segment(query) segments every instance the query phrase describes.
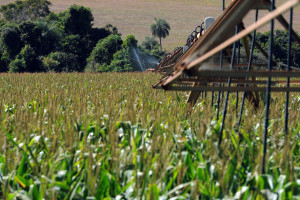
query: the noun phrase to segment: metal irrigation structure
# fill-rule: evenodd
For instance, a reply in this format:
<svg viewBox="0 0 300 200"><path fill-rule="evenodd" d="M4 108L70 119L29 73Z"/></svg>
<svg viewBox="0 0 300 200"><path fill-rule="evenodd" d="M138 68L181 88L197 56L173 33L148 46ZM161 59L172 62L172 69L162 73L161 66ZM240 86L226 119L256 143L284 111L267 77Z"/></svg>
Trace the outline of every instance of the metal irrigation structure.
<svg viewBox="0 0 300 200"><path fill-rule="evenodd" d="M300 4L299 0L289 0L275 8L275 0L233 0L225 9L225 1L223 0L223 13L208 27L203 23L194 30L188 37L186 45L182 48L176 48L173 53L165 57L165 58L154 71L160 72L164 74L158 83L153 85L154 88L159 89L181 91L190 91L188 102L193 106L202 92L206 97L206 91L212 91L212 106L214 101L214 92L217 92L217 120L219 116L220 105L225 97L223 108L222 121L219 133L219 138L218 145L221 145L230 92L237 92L236 105L238 109L238 91L243 93L239 114L238 127L239 128L243 112L244 100L248 99L256 108L259 104L258 92L266 92L263 148L262 173L265 173L265 165L267 145L270 100L271 92L282 92L286 93L285 123L285 134L288 135L288 122L289 92L300 92L300 71L291 64L292 39L300 44L300 38L297 33L293 30L293 9ZM274 22L275 18L288 31L288 41L287 64L279 64L273 58ZM265 51L256 40L256 30L261 27L270 23L270 33L268 51ZM250 10L256 10L254 23L245 28L243 20ZM254 54L254 48L257 48L265 59L258 59ZM258 15L260 10L269 10L268 14L258 19ZM243 40L244 44L245 56L241 56L240 49L241 49L240 40ZM290 19L288 21L283 17L283 13L289 12ZM282 78L278 80L272 80L272 78ZM248 45L248 39L251 41Z"/></svg>

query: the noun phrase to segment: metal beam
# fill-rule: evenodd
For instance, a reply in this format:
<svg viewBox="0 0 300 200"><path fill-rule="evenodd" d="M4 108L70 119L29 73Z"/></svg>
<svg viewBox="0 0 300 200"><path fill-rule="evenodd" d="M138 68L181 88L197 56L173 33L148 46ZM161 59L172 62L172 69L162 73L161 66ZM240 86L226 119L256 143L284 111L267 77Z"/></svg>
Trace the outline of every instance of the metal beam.
<svg viewBox="0 0 300 200"><path fill-rule="evenodd" d="M221 87L213 86L215 87L209 86L196 87L176 86L169 86L168 85L167 90L176 91L220 91L239 92L250 91L254 92L259 91L266 91L266 87L256 87L230 86L231 87L225 86ZM300 87L271 87L270 90L270 92L285 92L289 91L290 92L300 92ZM165 89L165 87L158 86L155 88L160 89Z"/></svg>
<svg viewBox="0 0 300 200"><path fill-rule="evenodd" d="M274 19L291 8L299 5L299 0L290 0L275 10L271 12L261 19L244 30L239 33L208 52L202 56L198 58L192 56L188 59L193 60L189 63L182 63L180 64L181 66L176 73L163 83L164 86L166 86L172 82L177 78L180 77L184 70L185 71L190 70L195 67L200 65L200 64L208 59L222 50L223 50L229 46L233 43L248 35L255 30L263 26L273 19ZM198 51L193 54L198 56L200 52ZM176 68L178 64L174 67Z"/></svg>

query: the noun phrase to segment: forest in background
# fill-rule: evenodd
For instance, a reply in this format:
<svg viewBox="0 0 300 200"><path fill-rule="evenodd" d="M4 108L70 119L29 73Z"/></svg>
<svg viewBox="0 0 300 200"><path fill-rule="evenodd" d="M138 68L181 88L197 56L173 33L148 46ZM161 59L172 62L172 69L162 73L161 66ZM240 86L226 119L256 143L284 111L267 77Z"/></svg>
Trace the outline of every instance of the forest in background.
<svg viewBox="0 0 300 200"><path fill-rule="evenodd" d="M119 72L128 71L144 71L145 66L152 67L165 52L159 50L158 42L154 38L146 37L140 46L134 35L129 35L123 40L116 26L109 24L102 27L93 27L94 18L90 8L77 5L73 5L66 10L56 14L49 9L50 2L46 0L25 0L1 6L0 11L2 15L0 26L0 72L47 72L51 71L56 72L71 72L75 71L80 72L86 71L91 72L100 72L115 71Z"/></svg>
<svg viewBox="0 0 300 200"><path fill-rule="evenodd" d="M52 2L45 0L24 0L0 6L1 19L0 24L0 72L90 72L116 72L145 71L146 69L155 67L159 60L165 55L165 51L160 50L158 42L152 37L146 36L144 41L139 45L135 36L131 34L122 39L122 35L115 26L108 24L101 27L93 27L94 17L90 8L78 5L73 5L61 12L57 13L51 12L49 7ZM286 31L276 29L274 43L274 56L279 63L286 63L288 43L288 35ZM292 65L299 68L300 58L300 48L298 43L294 42L292 48ZM258 34L257 39L264 49L268 49L269 37L269 32Z"/></svg>

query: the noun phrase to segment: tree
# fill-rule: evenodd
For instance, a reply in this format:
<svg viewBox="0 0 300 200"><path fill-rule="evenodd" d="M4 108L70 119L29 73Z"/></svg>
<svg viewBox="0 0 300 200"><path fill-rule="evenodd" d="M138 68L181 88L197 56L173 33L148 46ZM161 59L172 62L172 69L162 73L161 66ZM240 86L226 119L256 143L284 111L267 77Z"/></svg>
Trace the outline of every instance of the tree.
<svg viewBox="0 0 300 200"><path fill-rule="evenodd" d="M4 48L4 49L7 53L9 58L12 59L19 53L22 47L22 44L20 36L20 32L17 26L6 26L1 29L1 42Z"/></svg>
<svg viewBox="0 0 300 200"><path fill-rule="evenodd" d="M39 51L39 47L41 44L42 34L42 30L39 28L37 28L35 23L33 22L23 22L19 25L19 29L21 34L21 39L25 45L26 44L27 44L31 46L35 51Z"/></svg>
<svg viewBox="0 0 300 200"><path fill-rule="evenodd" d="M65 32L68 34L74 34L74 35L78 34L82 36L86 35L91 31L92 27L92 22L94 19L90 8L84 7L85 6L72 5L68 10L60 14L60 17L62 17L64 26L65 28Z"/></svg>
<svg viewBox="0 0 300 200"><path fill-rule="evenodd" d="M113 55L113 59L110 64L108 69L115 72L126 72L133 71L132 59L131 61L130 58L130 52L128 47L126 47L122 46L124 47Z"/></svg>
<svg viewBox="0 0 300 200"><path fill-rule="evenodd" d="M2 47L1 45L0 48L0 72L4 72L8 71L8 64L10 64L6 62L7 60L5 57L5 52L3 48Z"/></svg>
<svg viewBox="0 0 300 200"><path fill-rule="evenodd" d="M22 1L18 0L14 2L16 3L11 3L0 7L0 11L5 19L6 20L10 22L21 23L19 22L28 21L33 21L39 18L43 18L47 16L50 12L49 7L51 4L51 2L47 0L28 0Z"/></svg>
<svg viewBox="0 0 300 200"><path fill-rule="evenodd" d="M161 50L162 50L161 38L165 38L169 35L170 27L169 23L164 19L160 18L155 18L155 23L152 24L150 28L151 31L153 36L159 38Z"/></svg>
<svg viewBox="0 0 300 200"><path fill-rule="evenodd" d="M94 47L98 42L98 41L107 37L111 34L112 34L108 29L104 28L100 28L94 27L96 28L92 28L88 35L88 38L91 44L90 46Z"/></svg>
<svg viewBox="0 0 300 200"><path fill-rule="evenodd" d="M123 46L127 47L136 48L137 46L138 41L137 40L134 35L130 34L128 35L127 35L123 43Z"/></svg>
<svg viewBox="0 0 300 200"><path fill-rule="evenodd" d="M288 32L283 30L275 30L274 34L273 47L273 54L276 59L277 62L287 64L288 41ZM295 41L292 42L291 61L291 65L295 67L300 67L300 44ZM268 50L270 34L269 30L263 34L259 33L257 35L257 40L265 50L266 51Z"/></svg>
<svg viewBox="0 0 300 200"><path fill-rule="evenodd" d="M90 65L103 66L107 71L114 54L121 48L123 42L117 28L109 24L101 28L93 28L92 22L94 19L90 8L76 5L73 5L63 12L56 14L49 11L50 0L18 0L13 3L7 5L1 6L0 11L0 71L24 72L51 71L83 71L87 65L88 60ZM133 40L128 40L128 44L137 46L137 41Z"/></svg>
<svg viewBox="0 0 300 200"><path fill-rule="evenodd" d="M90 54L92 50L93 49L88 47L88 43L89 43L86 38L81 38L80 35L67 35L62 41L62 46L61 51L75 55L77 58L78 71L83 71L85 66L86 66L86 59Z"/></svg>
<svg viewBox="0 0 300 200"><path fill-rule="evenodd" d="M9 71L12 72L25 72L26 70L26 64L24 59L20 59L16 58L16 59L10 62L9 67Z"/></svg>
<svg viewBox="0 0 300 200"><path fill-rule="evenodd" d="M156 38L153 37L145 36L145 39L142 43L142 47L143 47L148 50L150 50L154 49L157 44L158 46L158 41L154 39Z"/></svg>
<svg viewBox="0 0 300 200"><path fill-rule="evenodd" d="M41 33L42 33L40 38L38 38L40 42L40 46L39 44L36 51L38 54L39 55L47 55L51 52L58 51L60 47L61 40L63 39L64 34L61 29L60 29L53 23L45 21L39 21L35 23L36 25L35 29L39 30L37 32L41 31Z"/></svg>
<svg viewBox="0 0 300 200"><path fill-rule="evenodd" d="M118 31L117 27L114 26L110 24L107 24L104 28L112 34L120 36L122 36L122 34L118 32Z"/></svg>
<svg viewBox="0 0 300 200"><path fill-rule="evenodd" d="M70 53L60 52L53 52L48 55L48 56L43 58L43 64L45 68L47 71L64 72L69 72L78 71L78 65L76 55Z"/></svg>
<svg viewBox="0 0 300 200"><path fill-rule="evenodd" d="M90 56L87 60L88 62L92 62L97 63L101 65L105 64L109 65L112 59L114 54L120 49L123 42L120 36L116 35L111 35L99 41L96 46L93 50Z"/></svg>
<svg viewBox="0 0 300 200"><path fill-rule="evenodd" d="M135 70L135 66L137 66L138 65L134 59L132 59L134 55L134 51L136 52L138 42L134 35L130 34L129 35L128 34L123 42L122 47L122 48L113 55L113 58L109 66L109 68L111 71L120 72L138 71L139 70Z"/></svg>
<svg viewBox="0 0 300 200"><path fill-rule="evenodd" d="M25 45L20 52L16 57L10 64L9 67L9 71L12 72L39 72L44 71L41 61L39 59L33 49L30 45Z"/></svg>
<svg viewBox="0 0 300 200"><path fill-rule="evenodd" d="M6 23L6 22L3 18L2 20L0 15L0 28L4 26Z"/></svg>

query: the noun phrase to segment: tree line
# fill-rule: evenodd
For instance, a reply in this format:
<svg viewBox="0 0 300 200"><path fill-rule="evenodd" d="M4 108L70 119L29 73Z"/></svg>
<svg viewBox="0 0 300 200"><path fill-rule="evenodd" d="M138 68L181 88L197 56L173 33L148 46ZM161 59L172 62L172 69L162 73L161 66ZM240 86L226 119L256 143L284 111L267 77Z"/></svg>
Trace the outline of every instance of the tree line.
<svg viewBox="0 0 300 200"><path fill-rule="evenodd" d="M129 35L123 40L121 34L115 26L108 24L102 27L93 27L93 22L94 18L92 14L91 9L83 6L73 5L66 10L57 14L50 11L49 6L52 4L46 0L27 0L21 1L17 1L0 7L1 18L0 23L0 72L46 72L50 71L59 72L85 71L89 72L126 71L140 71L146 68L154 65L157 61L165 52L160 49L157 41L152 37L147 36L140 46L134 35Z"/></svg>
<svg viewBox="0 0 300 200"><path fill-rule="evenodd" d="M289 39L289 35L287 31L283 30L275 30L274 32L273 45L273 58L279 65L282 64L286 65L288 61L288 53ZM294 41L292 37L291 45L291 49L290 62L291 66L296 68L300 68L300 44L296 41ZM270 31L268 31L264 33L257 33L257 38L256 36L257 41L261 44L262 48L267 52L267 51L269 47Z"/></svg>
<svg viewBox="0 0 300 200"><path fill-rule="evenodd" d="M162 49L161 39L169 35L170 27L169 23L164 19L156 18L150 29L152 36L146 36L144 41L139 45L134 35L129 35L123 40L121 34L115 26L108 24L102 27L93 27L94 18L92 14L91 9L83 6L73 5L64 11L59 13L50 12L49 6L52 4L47 0L18 0L13 3L8 4L0 7L0 72L47 72L51 71L56 72L104 72L113 71L117 72L136 71L143 71L147 68L155 66L159 59L166 53ZM287 63L288 32L276 29L274 39L274 59L280 63ZM292 46L291 65L295 67L300 67L300 45L293 41ZM266 51L268 48L269 32L257 34L257 40ZM154 38L155 37L159 38L159 42Z"/></svg>

